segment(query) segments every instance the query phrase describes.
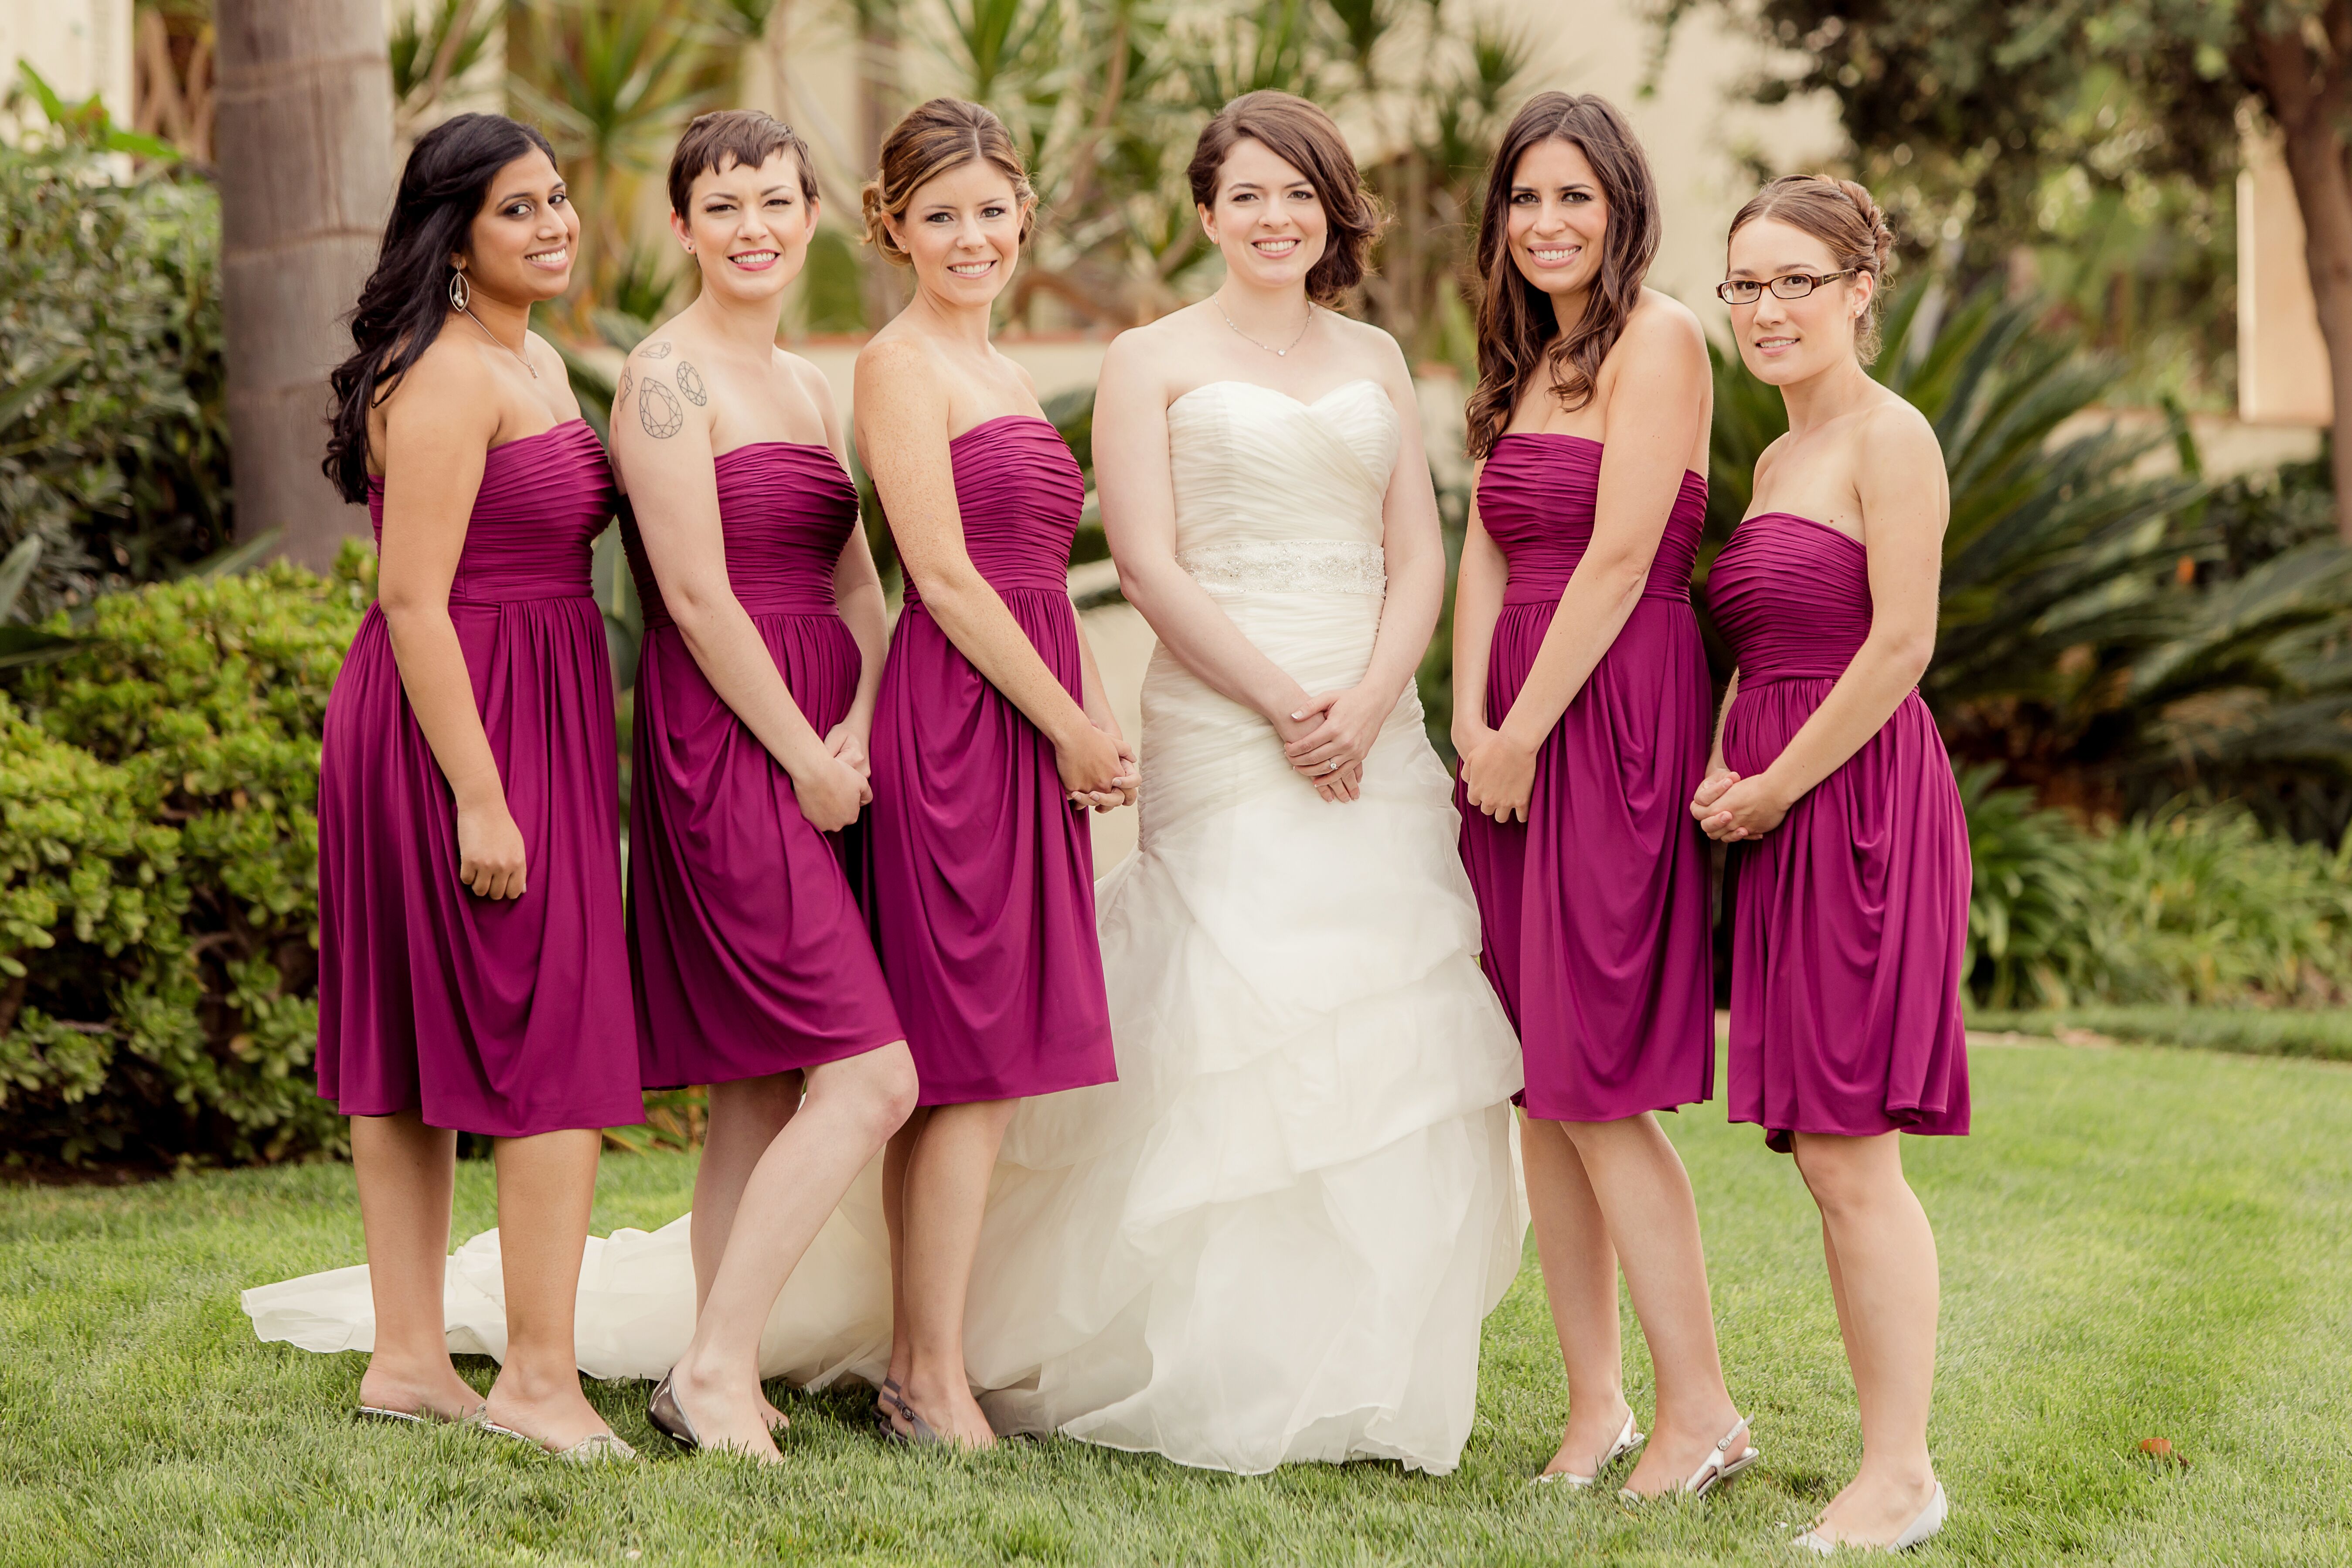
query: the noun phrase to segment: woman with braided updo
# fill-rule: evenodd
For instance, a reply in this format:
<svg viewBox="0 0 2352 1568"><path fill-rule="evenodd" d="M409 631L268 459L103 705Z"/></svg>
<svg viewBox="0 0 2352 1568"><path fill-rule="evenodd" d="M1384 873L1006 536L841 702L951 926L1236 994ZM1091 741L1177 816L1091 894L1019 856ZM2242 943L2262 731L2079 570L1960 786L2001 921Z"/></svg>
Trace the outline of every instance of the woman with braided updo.
<svg viewBox="0 0 2352 1568"><path fill-rule="evenodd" d="M1864 371L1876 348L1874 312L1893 237L1870 194L1853 182L1791 175L1767 185L1733 220L1723 296L1746 367L1783 392L1790 426L1758 460L1749 511L1713 565L1708 597L1737 664L1706 780L1689 808L1709 837L1729 845L1734 893L1729 1092L1732 1119L1761 1123L1772 1149L1791 1153L1821 1211L1829 1276L1860 1403L1864 1462L1798 1543L1825 1555L1839 1546L1904 1549L1937 1532L1947 1508L1926 1444L1938 1307L1937 1249L1927 1215L1904 1177L1897 1133L1962 1135L1969 1129L1967 1068L1959 994L1971 879L1966 825L1947 752L1916 688L1935 647L1941 547L1950 509L1942 452L1926 417Z"/></svg>

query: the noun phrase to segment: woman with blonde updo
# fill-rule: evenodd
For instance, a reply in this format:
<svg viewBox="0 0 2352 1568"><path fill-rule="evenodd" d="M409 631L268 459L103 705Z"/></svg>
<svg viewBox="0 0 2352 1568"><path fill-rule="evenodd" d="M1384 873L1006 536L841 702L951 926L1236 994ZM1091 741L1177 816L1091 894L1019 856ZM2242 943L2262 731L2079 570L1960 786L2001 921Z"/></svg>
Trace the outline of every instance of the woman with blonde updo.
<svg viewBox="0 0 2352 1568"><path fill-rule="evenodd" d="M1041 410L1029 374L989 342L991 309L1016 267L1036 203L1020 158L999 119L981 105L939 98L912 110L889 134L864 198L867 239L915 277L915 298L858 355L854 437L877 486L906 574L906 602L885 667L872 736L872 915L879 956L921 1079L918 1111L891 1144L884 1177L895 1286L893 1352L877 1414L890 1436L988 1447L993 1435L970 1388L963 1347L965 1304L992 1172L1006 1126L1023 1099L1109 1080L1116 1076L1095 913L1087 808L1110 809L1134 798L1134 751L1120 736L1066 591L1066 560L1085 495L1078 464Z"/></svg>
<svg viewBox="0 0 2352 1568"><path fill-rule="evenodd" d="M1926 417L1869 375L1880 285L1894 238L1870 193L1852 182L1793 175L1768 184L1733 220L1723 297L1746 367L1783 392L1790 426L1758 460L1749 510L1711 569L1708 598L1737 663L1706 777L1689 807L1707 835L1728 845L1734 889L1729 1095L1732 1119L1763 1124L1770 1148L1791 1153L1821 1211L1829 1276L1861 1409L1863 1464L1798 1543L1824 1555L1842 1546L1904 1550L1937 1532L1947 1510L1927 1444L1938 1305L1937 1250L1927 1217L1904 1177L1897 1133L1963 1135L1970 1119L1959 987L1971 883L1966 824L1945 746L1916 688L1934 649L1942 542L1949 510L1944 456Z"/></svg>

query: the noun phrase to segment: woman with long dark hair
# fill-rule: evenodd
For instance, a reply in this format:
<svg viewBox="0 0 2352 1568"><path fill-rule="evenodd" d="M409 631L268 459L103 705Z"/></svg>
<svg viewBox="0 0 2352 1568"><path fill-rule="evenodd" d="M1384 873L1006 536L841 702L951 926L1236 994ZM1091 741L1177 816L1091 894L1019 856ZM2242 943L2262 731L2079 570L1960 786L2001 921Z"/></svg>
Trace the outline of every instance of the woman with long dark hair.
<svg viewBox="0 0 2352 1568"><path fill-rule="evenodd" d="M320 795L320 1090L349 1116L374 1309L373 1354L361 1386L362 1414L401 1420L470 1418L574 1460L630 1456L583 1394L575 1368L573 1311L602 1131L642 1115L620 901L613 696L601 617L589 586L590 543L612 513L611 477L554 349L528 331L530 308L568 287L581 227L544 138L499 115L465 114L420 137L404 169L376 268L351 320L355 352L332 375L337 402L324 469L349 500L368 500L381 550L379 593L343 665L326 711ZM495 1139L507 1333L503 1365L486 1402L454 1370L444 1338L443 1288L457 1131Z"/></svg>
<svg viewBox="0 0 2352 1568"><path fill-rule="evenodd" d="M1899 1134L1963 1135L1970 1122L1961 997L1971 877L1967 826L1947 752L1916 686L1933 653L1948 497L1943 455L1930 422L1864 369L1876 349L1875 311L1894 236L1864 186L1822 176L1788 176L1763 188L1733 219L1723 295L1744 365L1783 394L1790 427L1758 458L1750 507L1709 573L1710 603L1737 662L1707 777L1688 807L1708 835L1728 845L1735 882L1729 1064L1730 1116L1764 1126L1769 1148L1791 1154L1819 1208L1830 1282L1857 1393L1864 1448L1860 1468L1797 1543L1826 1556L1839 1547L1909 1548L1937 1532L1947 1510L1927 1442L1939 1306L1937 1248L1928 1218L1904 1175Z"/></svg>
<svg viewBox="0 0 2352 1568"><path fill-rule="evenodd" d="M1519 1032L1526 1078L1522 1154L1543 1271L1570 1384L1570 1421L1542 1479L1584 1487L1644 1441L1622 1391L1617 1282L1622 1267L1655 1369L1656 1406L1648 1447L1624 1485L1627 1495L1708 1491L1758 1458L1722 1378L1695 1200L1686 1173L1655 1114L1709 1098L1715 1065L1706 846L1683 810L1705 767L1710 689L1688 584L1704 512L1712 382L1702 331L1690 310L1642 285L1659 237L1658 196L1644 156L1622 116L1601 98L1549 91L1526 104L1504 134L1488 177L1478 236L1480 380L1468 407L1469 448L1482 465L1460 570L1454 631L1455 742L1460 754L1461 849L1482 908L1486 969Z"/></svg>

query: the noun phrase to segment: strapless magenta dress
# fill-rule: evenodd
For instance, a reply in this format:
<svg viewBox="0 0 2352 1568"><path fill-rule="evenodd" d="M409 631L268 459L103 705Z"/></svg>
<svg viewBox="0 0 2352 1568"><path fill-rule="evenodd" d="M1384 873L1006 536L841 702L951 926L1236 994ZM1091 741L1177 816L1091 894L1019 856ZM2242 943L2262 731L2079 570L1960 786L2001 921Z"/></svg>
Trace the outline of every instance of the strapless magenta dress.
<svg viewBox="0 0 2352 1568"><path fill-rule="evenodd" d="M628 925L642 1078L647 1089L733 1081L836 1061L900 1039L901 1032L845 867L859 826L828 837L803 816L788 774L712 689L666 609L632 517L624 510L624 531L646 620L635 689ZM821 736L847 716L861 669L858 648L836 609L835 567L857 515L857 492L832 452L821 446L763 442L719 455L715 468L729 580L802 711Z"/></svg>
<svg viewBox="0 0 2352 1568"><path fill-rule="evenodd" d="M527 891L516 900L486 901L462 887L454 797L408 706L381 609L370 607L337 679L325 715L320 794L320 1092L348 1116L416 1111L427 1125L504 1137L633 1124L642 1116L620 892L614 700L604 628L589 580L591 544L612 513L613 489L604 451L587 425L577 420L489 450L448 604L509 807L525 840ZM369 509L381 538L383 487L372 479Z"/></svg>
<svg viewBox="0 0 2352 1568"><path fill-rule="evenodd" d="M1639 604L1539 750L1527 823L1500 824L1472 807L1457 784L1462 855L1481 910L1484 966L1521 1037L1528 1114L1550 1121L1608 1121L1709 1099L1713 1087L1712 955L1706 840L1686 809L1706 769L1712 697L1705 652L1687 592L1706 501L1704 478L1685 473ZM1487 723L1500 724L1527 679L1568 582L1591 539L1602 445L1583 437L1512 433L1496 442L1482 471L1477 499L1482 524L1508 561L1504 605L1493 633L1486 697Z"/></svg>
<svg viewBox="0 0 2352 1568"><path fill-rule="evenodd" d="M963 657L928 614L911 581L882 678L873 739L872 913L882 965L920 1077L921 1106L1028 1097L1114 1080L1117 1075L1096 925L1089 830L1084 809L1066 801L1051 742ZM950 443L953 474L968 554L1074 700L1083 696L1076 620L1066 592L1066 558L1084 500L1083 476L1054 426L1036 416L1004 416L976 426Z"/></svg>
<svg viewBox="0 0 2352 1568"><path fill-rule="evenodd" d="M1778 828L1731 848L1733 953L1729 1070L1731 1119L1762 1124L1771 1148L1788 1152L1793 1132L1871 1136L1893 1131L1956 1135L1969 1131L1969 1103L1960 991L1972 871L1966 822L1945 745L1916 689L1852 758L1796 803ZM1864 545L1839 531L1791 514L1765 513L1742 521L1709 573L1709 605L1737 658L1739 685L1723 731L1726 765L1747 777L1763 773L1815 710L1864 642L1873 615Z"/></svg>

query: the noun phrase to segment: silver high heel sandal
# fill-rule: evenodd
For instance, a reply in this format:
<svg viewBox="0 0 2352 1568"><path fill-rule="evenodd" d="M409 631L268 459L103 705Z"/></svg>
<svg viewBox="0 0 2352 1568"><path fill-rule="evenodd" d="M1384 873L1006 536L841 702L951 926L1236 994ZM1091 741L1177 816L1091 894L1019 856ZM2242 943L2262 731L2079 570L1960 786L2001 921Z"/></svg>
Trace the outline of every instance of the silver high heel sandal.
<svg viewBox="0 0 2352 1568"><path fill-rule="evenodd" d="M1631 1453L1645 1441L1644 1436L1637 1429L1633 1414L1630 1410L1624 1423L1612 1446L1597 1459L1593 1472L1588 1476L1568 1471L1544 1473L1533 1478L1529 1484L1536 1485L1561 1482L1577 1489L1588 1489L1596 1484L1601 1473L1617 1460Z"/></svg>
<svg viewBox="0 0 2352 1568"><path fill-rule="evenodd" d="M1830 1556L1841 1548L1893 1552L1910 1550L1927 1542L1942 1529L1949 1511L1944 1488L1937 1482L1927 1506L1893 1542L1882 1547L1824 1540L1810 1529L1794 1539L1793 1545L1821 1556Z"/></svg>
<svg viewBox="0 0 2352 1568"><path fill-rule="evenodd" d="M1672 1490L1702 1499L1719 1485L1731 1480L1759 1459L1761 1451L1748 1442L1748 1422L1741 1416L1706 1458L1684 1483ZM1618 1495L1622 1500L1640 1502L1649 1499L1628 1489L1621 1489Z"/></svg>
<svg viewBox="0 0 2352 1568"><path fill-rule="evenodd" d="M690 1452L700 1449L701 1443L691 1423L677 1401L672 1385L673 1371L659 1382L649 1397L647 1415L649 1423L684 1450Z"/></svg>
<svg viewBox="0 0 2352 1568"><path fill-rule="evenodd" d="M445 1416L431 1411L408 1412L383 1406L362 1404L353 1408L353 1420L394 1424L476 1426L486 1420L487 1402L475 1406L464 1415L454 1417Z"/></svg>

